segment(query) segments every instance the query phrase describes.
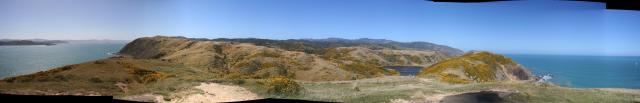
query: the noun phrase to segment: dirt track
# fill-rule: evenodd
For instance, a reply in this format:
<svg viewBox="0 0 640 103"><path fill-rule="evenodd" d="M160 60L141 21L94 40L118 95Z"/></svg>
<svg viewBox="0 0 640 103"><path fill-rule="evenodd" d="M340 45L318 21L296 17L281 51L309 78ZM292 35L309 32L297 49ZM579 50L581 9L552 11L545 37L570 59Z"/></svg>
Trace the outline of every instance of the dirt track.
<svg viewBox="0 0 640 103"><path fill-rule="evenodd" d="M161 96L157 97L156 100L157 101L168 103L210 103L225 102L242 101L249 100L260 99L260 97L254 93L253 93L246 89L238 86L223 85L214 83L200 83L202 84L193 88L195 88L204 91L204 93L187 94L182 97L183 98L178 99L174 99L170 101L163 101Z"/></svg>

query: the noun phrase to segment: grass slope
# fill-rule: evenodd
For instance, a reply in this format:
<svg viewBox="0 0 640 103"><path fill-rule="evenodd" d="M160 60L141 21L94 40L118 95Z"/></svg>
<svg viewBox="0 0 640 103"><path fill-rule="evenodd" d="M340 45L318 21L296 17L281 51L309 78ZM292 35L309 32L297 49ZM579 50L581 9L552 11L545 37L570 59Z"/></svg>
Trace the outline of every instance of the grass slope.
<svg viewBox="0 0 640 103"><path fill-rule="evenodd" d="M524 102L535 103L614 103L618 103L639 102L640 98L640 93L634 93L609 91L594 89L580 89L550 86L541 86L530 83L502 82L481 83L461 85L452 85L447 83L443 83L429 79L400 76L389 76L383 77L358 80L325 82L299 82L304 89L300 95L290 96L273 95L268 93L259 85L265 80L248 80L244 83L238 85L248 88L254 92L259 94L263 97L280 98L298 99L322 101L360 103L370 103L389 102L394 99L413 100L421 101L423 98L441 94L456 94L468 92L475 92L485 90L501 90L510 92L510 95L505 96L506 101L520 103Z"/></svg>
<svg viewBox="0 0 640 103"><path fill-rule="evenodd" d="M471 52L463 55L459 57L452 58L445 60L423 69L416 75L420 77L436 78L442 81L450 83L459 84L465 84L475 82L487 82L502 81L507 79L499 79L497 73L506 72L504 71L508 69L501 69L507 67L513 67L516 69L510 69L518 71L516 75L527 77L532 76L523 68L519 68L518 64L509 58L504 56L487 52ZM509 74L501 74L504 75L511 75Z"/></svg>

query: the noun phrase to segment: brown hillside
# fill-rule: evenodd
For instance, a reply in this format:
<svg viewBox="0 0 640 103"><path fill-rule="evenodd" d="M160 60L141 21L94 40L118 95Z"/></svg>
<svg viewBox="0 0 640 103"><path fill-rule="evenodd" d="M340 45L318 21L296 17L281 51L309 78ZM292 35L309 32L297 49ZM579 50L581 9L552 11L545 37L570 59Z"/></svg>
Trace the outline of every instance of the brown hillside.
<svg viewBox="0 0 640 103"><path fill-rule="evenodd" d="M136 39L123 48L120 53L139 59L155 59L177 63L199 68L205 68L213 72L235 78L264 78L274 76L286 76L301 80L321 81L328 80L344 80L349 79L375 77L387 75L397 75L398 73L392 70L383 69L382 66L395 65L428 66L448 57L441 53L434 51L402 50L384 49L374 50L362 47L348 47L326 48L319 54L310 54L298 51L289 51L275 47L256 46L250 43L244 43L202 40L193 40L186 38L156 36Z"/></svg>

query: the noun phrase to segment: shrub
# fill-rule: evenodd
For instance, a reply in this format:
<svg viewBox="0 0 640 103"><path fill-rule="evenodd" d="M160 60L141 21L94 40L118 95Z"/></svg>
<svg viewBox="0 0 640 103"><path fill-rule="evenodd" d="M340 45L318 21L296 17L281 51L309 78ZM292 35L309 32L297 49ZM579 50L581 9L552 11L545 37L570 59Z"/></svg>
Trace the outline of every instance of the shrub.
<svg viewBox="0 0 640 103"><path fill-rule="evenodd" d="M339 64L338 66L342 69L353 72L354 73L363 75L366 77L375 77L383 75L395 75L394 71L389 70L382 68L382 67L375 64L367 63L353 62L355 63L347 64ZM399 74L398 72L397 74Z"/></svg>
<svg viewBox="0 0 640 103"><path fill-rule="evenodd" d="M247 66L243 68L242 69L242 73L249 74L253 73L259 70L260 68L261 70L262 63L258 60L251 60L253 61L249 62Z"/></svg>
<svg viewBox="0 0 640 103"><path fill-rule="evenodd" d="M12 83L17 79L15 78L10 78L3 80L8 83Z"/></svg>
<svg viewBox="0 0 640 103"><path fill-rule="evenodd" d="M53 77L57 80L64 81L68 81L68 78L63 75L57 75Z"/></svg>
<svg viewBox="0 0 640 103"><path fill-rule="evenodd" d="M233 79L235 80L231 80L231 83L238 85L242 85L243 84L246 82L244 79Z"/></svg>
<svg viewBox="0 0 640 103"><path fill-rule="evenodd" d="M140 83L147 83L154 82L158 80L161 80L169 76L170 75L168 75L164 73L150 70L142 69L129 69L129 73L134 75L136 78L134 79Z"/></svg>
<svg viewBox="0 0 640 103"><path fill-rule="evenodd" d="M470 83L470 81L466 79L462 79L458 77L460 76L452 74L443 74L440 76L440 80L448 83L457 84L466 84Z"/></svg>
<svg viewBox="0 0 640 103"><path fill-rule="evenodd" d="M235 72L231 72L229 73L228 73L224 75L223 74L223 78L228 79L246 79L248 76L242 74L242 73Z"/></svg>
<svg viewBox="0 0 640 103"><path fill-rule="evenodd" d="M463 67L465 67L464 70L468 75L469 76L476 77L475 80L475 81L480 82L490 82L495 80L494 76L495 74L495 73L494 69L490 68L490 66L486 64L480 64L471 66L467 66L470 64L468 64Z"/></svg>
<svg viewBox="0 0 640 103"><path fill-rule="evenodd" d="M161 58L167 55L166 53L160 53L155 55L151 58L157 59Z"/></svg>
<svg viewBox="0 0 640 103"><path fill-rule="evenodd" d="M425 62L418 56L415 56L407 55L405 57L409 59L409 60L414 63L421 64Z"/></svg>
<svg viewBox="0 0 640 103"><path fill-rule="evenodd" d="M265 50L267 49L263 50L255 54L249 56L248 58L264 57L279 58L283 56L280 52L273 50Z"/></svg>
<svg viewBox="0 0 640 103"><path fill-rule="evenodd" d="M350 56L349 55L350 51L351 52L356 50L352 48L347 49L329 48L325 50L324 51L322 56L321 54L321 58L328 60L342 59L349 60L353 60L354 58Z"/></svg>
<svg viewBox="0 0 640 103"><path fill-rule="evenodd" d="M268 93L278 95L297 95L302 89L302 87L296 82L290 79L283 76L276 76L270 78L263 84L265 87Z"/></svg>
<svg viewBox="0 0 640 103"><path fill-rule="evenodd" d="M88 80L92 83L102 83L103 82L100 78L94 77L93 77Z"/></svg>
<svg viewBox="0 0 640 103"><path fill-rule="evenodd" d="M105 61L103 61L97 60L99 61L94 61L94 64L105 64Z"/></svg>
<svg viewBox="0 0 640 103"><path fill-rule="evenodd" d="M120 64L126 69L128 73L133 75L135 80L140 83L145 83L155 82L155 81L164 79L171 76L172 75L164 74L166 73L150 70L144 69L139 66L139 65L128 63L122 62L118 62L118 64Z"/></svg>
<svg viewBox="0 0 640 103"><path fill-rule="evenodd" d="M61 70L64 71L68 70L73 69L73 66L75 65L70 65L62 67L61 66Z"/></svg>
<svg viewBox="0 0 640 103"><path fill-rule="evenodd" d="M39 82L46 82L51 80L47 77L38 77L37 80Z"/></svg>
<svg viewBox="0 0 640 103"><path fill-rule="evenodd" d="M401 73L397 71L392 69L386 69L387 73L387 75L395 76L399 76L400 74Z"/></svg>

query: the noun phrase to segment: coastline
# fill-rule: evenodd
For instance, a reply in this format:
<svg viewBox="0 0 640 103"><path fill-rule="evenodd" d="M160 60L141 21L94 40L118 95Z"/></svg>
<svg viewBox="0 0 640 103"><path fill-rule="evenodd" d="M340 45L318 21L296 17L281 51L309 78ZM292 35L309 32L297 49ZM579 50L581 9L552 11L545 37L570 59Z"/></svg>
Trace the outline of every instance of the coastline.
<svg viewBox="0 0 640 103"><path fill-rule="evenodd" d="M573 88L544 83L534 83L535 78L524 67L504 56L481 51L468 52L448 60L436 52L393 50L374 50L362 47L343 47L323 49L329 52L308 52L317 54L305 54L304 50L296 49L286 49L242 43L234 43L202 40L194 41L187 39L164 37L150 37L140 39L128 44L117 53L101 51L98 55L105 56L97 60L57 67L35 73L0 79L0 93L34 95L69 95L92 96L112 96L129 100L163 102L178 102L184 100L199 100L183 98L217 98L228 92L220 92L220 90L234 90L243 91L242 94L227 94L231 95L250 95L257 98L235 99L244 100L260 98L280 98L335 102L390 102L449 101L468 100L477 96L498 95L497 97L485 98L478 101L498 99L507 102L587 102L591 101L624 102L635 102L640 95L639 90L615 88ZM402 76L396 71L376 66L390 64L419 64L432 66L420 68L419 76ZM290 96L276 91L278 86L284 88L293 88ZM412 54L438 58L416 58L411 62L397 62L397 60L411 60ZM379 57L378 61L385 60L380 63L364 61L367 56ZM355 65L345 64L346 61L353 63L363 63ZM407 56L389 56L384 53ZM393 58L389 61L382 57ZM474 76L485 76L480 79ZM342 76L339 78L330 78L335 76ZM369 70L380 70L374 72Z"/></svg>

